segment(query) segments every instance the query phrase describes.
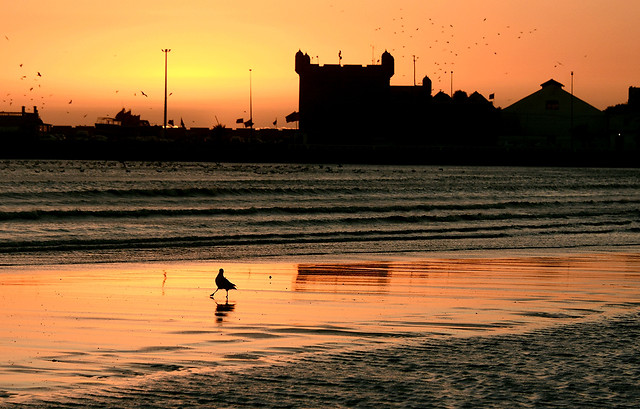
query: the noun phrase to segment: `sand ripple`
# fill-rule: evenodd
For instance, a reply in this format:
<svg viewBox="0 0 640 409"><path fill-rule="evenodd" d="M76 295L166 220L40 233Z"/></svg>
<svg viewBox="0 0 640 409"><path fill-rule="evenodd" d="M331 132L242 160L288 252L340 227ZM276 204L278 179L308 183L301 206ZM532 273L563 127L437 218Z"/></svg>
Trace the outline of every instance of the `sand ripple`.
<svg viewBox="0 0 640 409"><path fill-rule="evenodd" d="M613 319L573 324L521 334L460 338L429 338L390 348L307 354L285 363L257 366L238 371L216 370L194 372L178 371L134 386L118 387L60 401L56 399L24 403L19 406L28 408L111 407L185 408L196 407L258 407L281 408L314 407L390 407L417 408L468 407L503 407L632 408L640 399L640 317L639 311ZM238 356L238 359L253 359L253 356ZM9 408L19 407L10 403Z"/></svg>

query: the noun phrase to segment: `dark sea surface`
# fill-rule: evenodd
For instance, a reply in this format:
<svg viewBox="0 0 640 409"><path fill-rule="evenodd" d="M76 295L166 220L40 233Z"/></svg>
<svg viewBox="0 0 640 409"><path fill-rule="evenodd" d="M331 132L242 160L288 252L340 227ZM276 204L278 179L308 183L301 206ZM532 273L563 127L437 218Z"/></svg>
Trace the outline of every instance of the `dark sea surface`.
<svg viewBox="0 0 640 409"><path fill-rule="evenodd" d="M640 245L640 169L465 167L265 164L239 164L77 161L1 161L0 166L0 265L114 262L129 261L278 258L315 255L402 254L413 253L513 249L612 249Z"/></svg>

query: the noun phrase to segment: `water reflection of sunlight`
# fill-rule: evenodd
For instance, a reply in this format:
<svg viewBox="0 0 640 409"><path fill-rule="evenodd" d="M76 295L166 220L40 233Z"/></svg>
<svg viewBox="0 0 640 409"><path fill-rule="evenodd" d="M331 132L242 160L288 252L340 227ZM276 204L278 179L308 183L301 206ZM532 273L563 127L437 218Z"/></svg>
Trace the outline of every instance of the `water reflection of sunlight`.
<svg viewBox="0 0 640 409"><path fill-rule="evenodd" d="M294 291L307 291L320 285L325 285L337 286L350 285L384 287L389 286L390 274L389 264L385 263L372 262L368 263L323 264L298 264L297 269Z"/></svg>

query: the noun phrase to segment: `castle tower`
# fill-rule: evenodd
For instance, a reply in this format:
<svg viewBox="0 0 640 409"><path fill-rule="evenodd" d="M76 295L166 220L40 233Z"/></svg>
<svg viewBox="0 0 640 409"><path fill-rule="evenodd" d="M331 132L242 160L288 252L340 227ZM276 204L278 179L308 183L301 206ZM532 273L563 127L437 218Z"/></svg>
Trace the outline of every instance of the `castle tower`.
<svg viewBox="0 0 640 409"><path fill-rule="evenodd" d="M311 143L350 144L366 143L387 130L386 114L388 110L390 86L390 80L394 73L394 57L386 51L381 55L381 65L368 65L312 64L309 55L299 50L295 56L295 70L299 75L299 129L307 135Z"/></svg>
<svg viewBox="0 0 640 409"><path fill-rule="evenodd" d="M640 88L631 86L629 87L628 98L628 103L629 107L636 110L640 110Z"/></svg>
<svg viewBox="0 0 640 409"><path fill-rule="evenodd" d="M394 74L394 58L389 52L385 50L381 57L381 64L385 72L389 77L390 79Z"/></svg>
<svg viewBox="0 0 640 409"><path fill-rule="evenodd" d="M422 86L424 87L430 97L432 94L432 82L428 76L425 76L422 81Z"/></svg>
<svg viewBox="0 0 640 409"><path fill-rule="evenodd" d="M296 54L295 57L295 69L296 73L300 74L304 72L310 65L311 64L309 55L305 53L304 55L300 49Z"/></svg>

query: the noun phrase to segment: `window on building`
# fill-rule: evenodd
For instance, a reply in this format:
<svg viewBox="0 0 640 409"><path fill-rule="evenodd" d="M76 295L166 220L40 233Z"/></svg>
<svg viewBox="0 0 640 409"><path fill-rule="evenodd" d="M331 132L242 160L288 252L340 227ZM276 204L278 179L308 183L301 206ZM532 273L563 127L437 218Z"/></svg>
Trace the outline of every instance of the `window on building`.
<svg viewBox="0 0 640 409"><path fill-rule="evenodd" d="M557 100L547 100L546 103L546 110L559 110L559 101Z"/></svg>

